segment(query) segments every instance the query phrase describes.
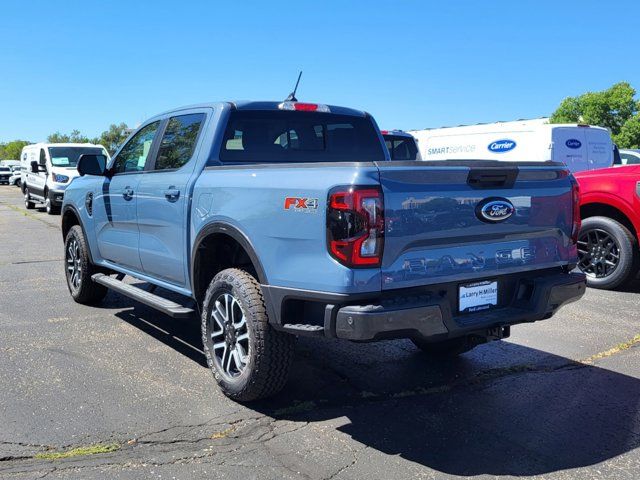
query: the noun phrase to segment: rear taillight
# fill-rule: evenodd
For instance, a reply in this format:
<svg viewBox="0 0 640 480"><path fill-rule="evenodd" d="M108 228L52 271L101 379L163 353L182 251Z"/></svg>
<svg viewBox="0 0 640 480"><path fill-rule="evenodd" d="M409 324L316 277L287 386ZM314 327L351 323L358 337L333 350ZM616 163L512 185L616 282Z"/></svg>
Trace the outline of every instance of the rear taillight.
<svg viewBox="0 0 640 480"><path fill-rule="evenodd" d="M334 258L344 265L350 267L380 267L382 257L384 240L384 209L381 189L374 187L336 187L329 194L327 213L327 244L329 252Z"/></svg>
<svg viewBox="0 0 640 480"><path fill-rule="evenodd" d="M575 178L570 174L570 179L572 187L572 200L573 204L572 221L572 228L571 237L574 244L577 243L580 229L581 228L580 207L580 198L579 185Z"/></svg>

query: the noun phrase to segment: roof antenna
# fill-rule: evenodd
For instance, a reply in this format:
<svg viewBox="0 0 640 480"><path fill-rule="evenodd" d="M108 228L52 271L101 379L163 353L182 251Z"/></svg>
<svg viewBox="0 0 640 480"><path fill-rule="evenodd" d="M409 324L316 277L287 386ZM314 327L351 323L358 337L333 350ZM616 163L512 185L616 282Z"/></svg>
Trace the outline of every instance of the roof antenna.
<svg viewBox="0 0 640 480"><path fill-rule="evenodd" d="M300 70L297 81L295 85L294 89L285 100L285 102L296 102L298 101L296 97L295 96L301 77L302 73Z"/></svg>

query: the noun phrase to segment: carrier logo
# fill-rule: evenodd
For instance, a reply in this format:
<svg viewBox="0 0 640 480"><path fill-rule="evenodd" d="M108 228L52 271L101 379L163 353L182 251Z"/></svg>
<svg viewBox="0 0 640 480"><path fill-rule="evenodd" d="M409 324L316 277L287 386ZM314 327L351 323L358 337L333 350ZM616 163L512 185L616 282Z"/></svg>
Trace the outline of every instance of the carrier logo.
<svg viewBox="0 0 640 480"><path fill-rule="evenodd" d="M318 206L318 198L294 197L286 197L284 201L284 209L288 211L294 211L308 213L316 213Z"/></svg>
<svg viewBox="0 0 640 480"><path fill-rule="evenodd" d="M488 198L479 203L476 209L476 214L479 219L486 222L493 223L500 222L505 220L512 216L515 211L514 205L506 199L500 198Z"/></svg>
<svg viewBox="0 0 640 480"><path fill-rule="evenodd" d="M502 140L497 140L493 142L488 145L488 150L494 153L504 153L513 150L517 145L515 141L510 139L500 139Z"/></svg>
<svg viewBox="0 0 640 480"><path fill-rule="evenodd" d="M569 148L574 149L578 149L582 146L581 142L577 139L568 139L567 141L566 139L565 145Z"/></svg>

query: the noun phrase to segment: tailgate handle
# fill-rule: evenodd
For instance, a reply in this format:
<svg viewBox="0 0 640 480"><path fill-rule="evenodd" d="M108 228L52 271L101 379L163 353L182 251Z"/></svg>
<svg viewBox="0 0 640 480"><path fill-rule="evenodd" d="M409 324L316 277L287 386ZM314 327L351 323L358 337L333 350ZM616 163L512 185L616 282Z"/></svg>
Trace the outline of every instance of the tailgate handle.
<svg viewBox="0 0 640 480"><path fill-rule="evenodd" d="M518 175L518 168L486 168L484 169L470 169L467 180L467 184L473 188L511 188L515 182Z"/></svg>

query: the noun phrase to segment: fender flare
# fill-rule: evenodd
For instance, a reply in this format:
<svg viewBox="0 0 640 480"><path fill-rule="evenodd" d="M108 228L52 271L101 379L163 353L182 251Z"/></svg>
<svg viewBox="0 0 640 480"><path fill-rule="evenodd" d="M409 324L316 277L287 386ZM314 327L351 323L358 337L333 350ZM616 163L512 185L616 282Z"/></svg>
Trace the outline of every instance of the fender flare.
<svg viewBox="0 0 640 480"><path fill-rule="evenodd" d="M89 244L88 237L86 233L85 228L82 222L82 218L78 210L72 205L67 204L61 211L61 227L64 221L64 217L67 212L72 212L78 221L77 225L78 224L81 228L86 241L89 246L88 253L90 262L95 265L93 259L91 249L91 245ZM62 228L61 228L61 232L63 235L63 245L66 239Z"/></svg>
<svg viewBox="0 0 640 480"><path fill-rule="evenodd" d="M239 229L230 223L222 221L214 221L201 229L196 236L191 253L190 266L189 272L192 291L196 290L195 277L195 262L198 250L203 240L208 236L212 234L223 234L232 238L240 244L247 253L256 271L260 284L266 285L268 282L266 274L253 245L247 236Z"/></svg>
<svg viewBox="0 0 640 480"><path fill-rule="evenodd" d="M581 196L580 205L581 208L594 204L602 204L613 208L617 210L627 217L632 226L634 227L636 236L640 238L640 222L633 209L633 207L627 200L617 195L604 192L589 192Z"/></svg>

